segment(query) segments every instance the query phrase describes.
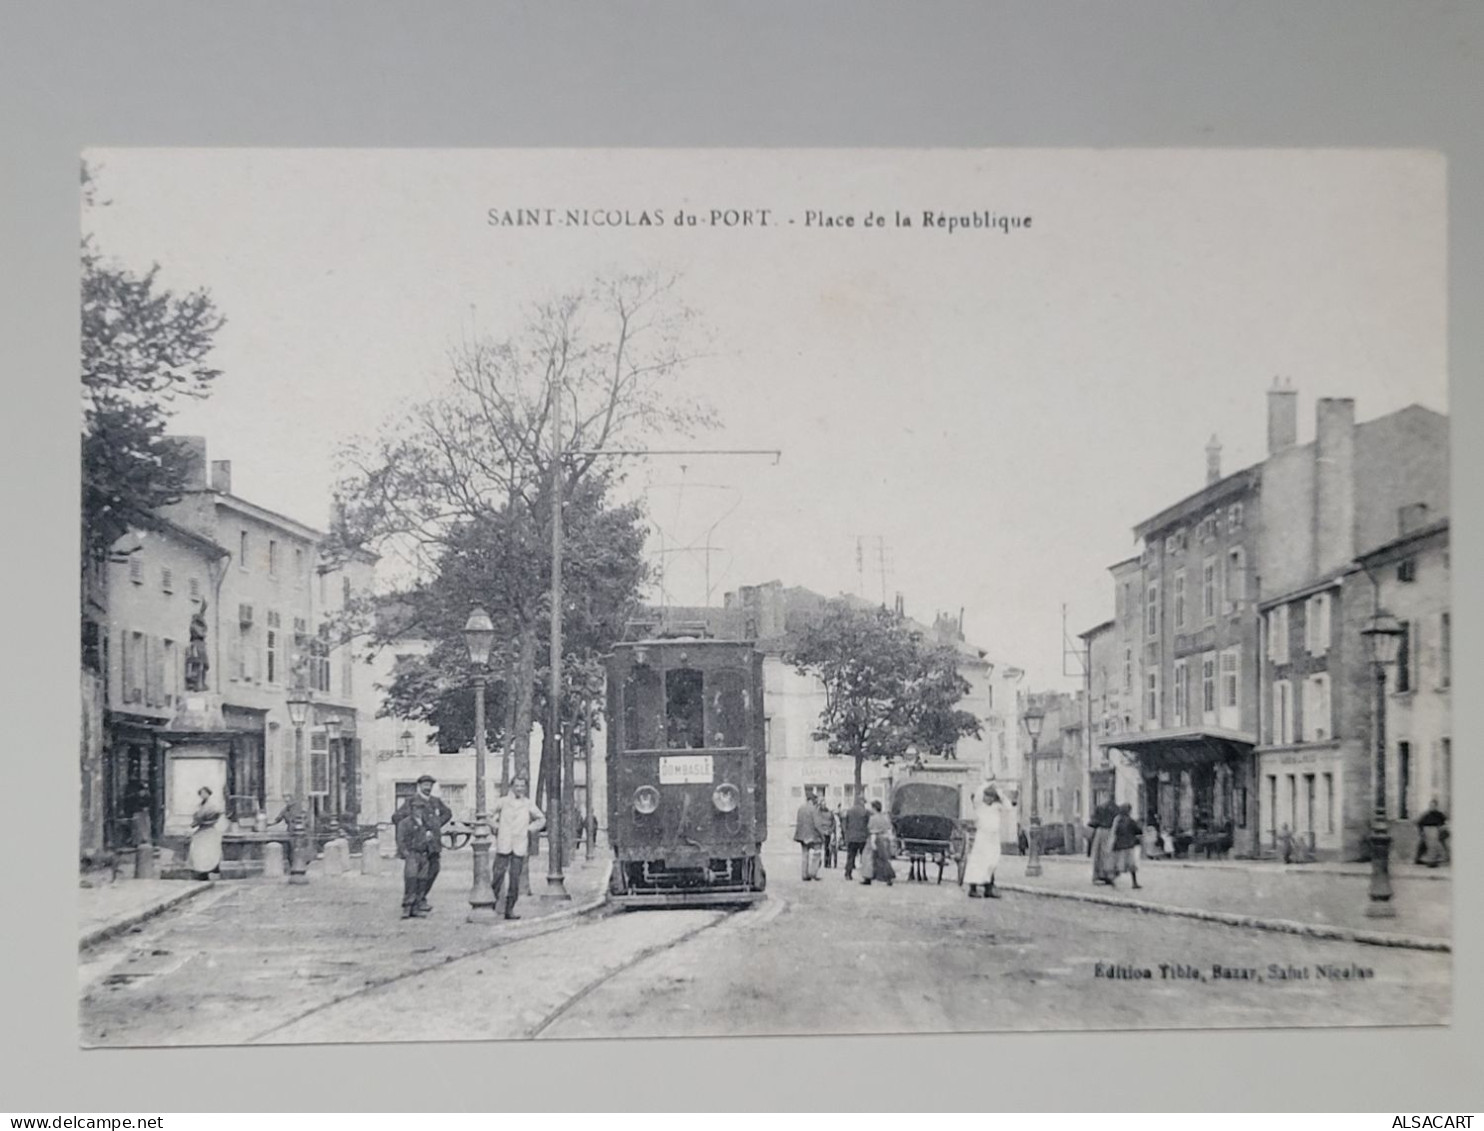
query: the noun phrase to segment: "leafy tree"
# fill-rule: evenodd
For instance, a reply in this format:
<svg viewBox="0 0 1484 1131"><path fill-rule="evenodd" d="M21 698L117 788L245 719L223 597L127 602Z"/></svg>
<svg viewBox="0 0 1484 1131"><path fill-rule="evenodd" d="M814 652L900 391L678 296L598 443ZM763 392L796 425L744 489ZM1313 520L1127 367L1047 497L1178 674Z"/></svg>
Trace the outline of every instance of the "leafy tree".
<svg viewBox="0 0 1484 1131"><path fill-rule="evenodd" d="M423 578L438 578L447 552L461 552L462 540L497 538L504 568L490 571L477 597L512 644L500 659L513 694L510 733L518 773L529 773L529 738L537 697L538 656L548 619L552 493L564 500L566 632L582 633L582 617L595 616L594 629L616 633L611 611L622 603L580 596L608 574L583 575L603 562L600 541L583 547L578 518L584 484L599 483L605 494L612 466L599 453L662 433L683 433L710 423L710 414L678 386L692 354L693 316L675 299L673 279L626 274L538 305L508 338L471 341L451 351L448 387L401 413L376 437L343 449L344 540L351 545L367 545L405 561Z"/></svg>
<svg viewBox="0 0 1484 1131"><path fill-rule="evenodd" d="M956 704L971 691L971 684L958 672L956 652L950 644L941 644L919 649L918 669L909 685L911 690L908 727L914 741L930 754L951 759L956 757L956 744L963 737L979 737L982 732L981 722L973 713L957 708Z"/></svg>
<svg viewBox="0 0 1484 1131"><path fill-rule="evenodd" d="M861 609L841 600L827 601L822 617L807 628L788 658L799 673L819 677L827 694L814 737L827 743L830 753L852 757L856 792L860 792L863 762L900 757L914 741L936 754L948 753L960 736L979 733L979 720L954 706L970 688L959 674L951 646L925 647L917 631L885 609Z"/></svg>
<svg viewBox="0 0 1484 1131"><path fill-rule="evenodd" d="M85 563L105 559L137 514L179 500L188 468L185 453L165 438L166 425L179 399L205 397L220 372L206 361L223 321L205 289L178 296L158 285L158 265L141 275L104 259L90 236L84 236L81 249L82 543ZM83 165L83 197L85 209L99 206L92 173Z"/></svg>
<svg viewBox="0 0 1484 1131"><path fill-rule="evenodd" d="M523 585L542 587L549 576L550 544L528 539L530 527L506 509L451 529L434 577L400 597L389 616L371 630L371 647L380 647L400 636L414 635L437 642L429 655L402 660L385 692L381 715L417 719L436 727L434 739L443 750L472 745L474 734L470 667L462 636L464 622L475 604L490 610L509 609L511 591L518 593ZM598 657L620 636L649 572L643 556L644 531L637 505L609 505L603 479L582 480L567 501L564 555L563 716L579 742L585 740L587 723L601 707L602 669ZM486 740L493 746L510 737L511 715L519 696L511 694L518 665L510 663L519 646L509 618L495 615L498 642L486 712ZM538 710L545 708L548 669L536 666L526 693ZM548 647L547 634L538 627L537 647Z"/></svg>

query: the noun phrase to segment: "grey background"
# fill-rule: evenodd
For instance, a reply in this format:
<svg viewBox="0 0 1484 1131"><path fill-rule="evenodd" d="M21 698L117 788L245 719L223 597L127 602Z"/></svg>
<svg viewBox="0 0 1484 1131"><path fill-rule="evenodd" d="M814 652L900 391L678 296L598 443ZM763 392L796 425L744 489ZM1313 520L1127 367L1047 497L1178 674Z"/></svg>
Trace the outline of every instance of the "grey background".
<svg viewBox="0 0 1484 1131"><path fill-rule="evenodd" d="M77 154L85 145L502 146L1394 146L1443 150L1450 160L1455 515L1475 514L1481 455L1481 150L1477 127L1484 20L1473 3L1019 4L629 4L359 3L212 5L177 3L15 3L0 10L0 135L4 142L0 341L5 342L5 615L6 911L3 1106L38 1112L554 1108L749 1107L1465 1110L1480 1103L1476 1052L1481 1046L1479 840L1469 801L1459 804L1456 869L1476 880L1458 893L1454 1024L1451 1029L751 1040L112 1051L79 1052L75 1035L75 634ZM1481 669L1477 591L1457 586L1459 687L1474 687ZM1476 528L1455 519L1455 576L1471 581L1481 558ZM1481 770L1467 755L1457 765L1457 797L1480 797ZM1479 734L1479 702L1458 696L1456 735ZM820 971L843 984L849 971Z"/></svg>

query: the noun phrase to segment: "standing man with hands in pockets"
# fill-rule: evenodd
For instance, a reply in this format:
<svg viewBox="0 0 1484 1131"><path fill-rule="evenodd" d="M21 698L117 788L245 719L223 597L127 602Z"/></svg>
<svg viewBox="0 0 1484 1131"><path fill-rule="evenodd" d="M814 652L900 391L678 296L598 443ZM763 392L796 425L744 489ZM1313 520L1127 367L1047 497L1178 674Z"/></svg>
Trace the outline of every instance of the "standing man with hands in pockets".
<svg viewBox="0 0 1484 1131"><path fill-rule="evenodd" d="M547 820L539 809L526 795L526 781L517 777L511 784L510 792L497 803L491 815L495 828L495 856L492 879L493 899L498 903L502 884L507 882L504 917L508 920L520 919L513 911L519 894L520 881L526 862L530 835L544 829Z"/></svg>

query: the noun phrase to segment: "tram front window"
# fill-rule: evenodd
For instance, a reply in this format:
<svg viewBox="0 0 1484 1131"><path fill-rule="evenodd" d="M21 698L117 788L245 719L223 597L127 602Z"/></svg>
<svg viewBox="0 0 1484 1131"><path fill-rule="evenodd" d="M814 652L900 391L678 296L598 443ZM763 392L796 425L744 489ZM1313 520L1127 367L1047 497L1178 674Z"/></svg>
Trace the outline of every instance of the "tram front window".
<svg viewBox="0 0 1484 1131"><path fill-rule="evenodd" d="M699 749L705 746L703 678L699 669L671 669L665 677L666 711L666 746L671 749Z"/></svg>

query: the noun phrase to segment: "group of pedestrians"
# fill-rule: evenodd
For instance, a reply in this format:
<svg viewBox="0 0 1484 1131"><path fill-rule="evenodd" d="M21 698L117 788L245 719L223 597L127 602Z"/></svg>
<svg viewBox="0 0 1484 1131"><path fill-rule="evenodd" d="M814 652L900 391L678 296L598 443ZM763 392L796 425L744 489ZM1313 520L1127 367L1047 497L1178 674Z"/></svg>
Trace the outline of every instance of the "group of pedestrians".
<svg viewBox="0 0 1484 1131"><path fill-rule="evenodd" d="M1089 823L1092 833L1089 843L1088 853L1092 863L1092 879L1094 884L1116 887L1117 877L1126 872L1130 875L1133 889L1141 888L1138 878L1138 859L1144 828L1132 815L1132 807L1128 802L1119 805L1110 801L1096 807Z"/></svg>
<svg viewBox="0 0 1484 1131"><path fill-rule="evenodd" d="M403 919L426 917L433 909L427 900L441 867L442 829L453 818L450 808L431 792L436 780L426 773L417 780L416 791L392 815L398 853L404 861ZM492 886L493 899L497 907L504 887L504 919L519 920L514 910L527 857L529 836L544 829L546 820L539 808L527 797L525 779L515 778L508 793L497 802L490 813L494 842Z"/></svg>
<svg viewBox="0 0 1484 1131"><path fill-rule="evenodd" d="M821 795L809 789L796 815L795 841L800 845L803 881L819 880L821 866L826 864L828 845L843 840L845 852L844 879L852 880L858 867L863 886L880 880L890 887L896 879L892 822L878 799L868 803L859 792L848 810L832 814ZM993 782L986 784L973 800L976 825L984 834L976 837L966 860L964 877L970 898L1001 898L995 887L995 874L1001 855L999 832L1004 802Z"/></svg>
<svg viewBox="0 0 1484 1131"><path fill-rule="evenodd" d="M879 879L890 886L896 878L892 863L892 831L890 819L883 811L880 801L867 802L858 794L850 809L831 812L822 794L806 789L805 798L797 812L794 839L801 848L802 877L803 881L820 880L821 867L834 867L838 862L838 847L842 842L845 850L844 879L852 880L858 867L863 885Z"/></svg>

